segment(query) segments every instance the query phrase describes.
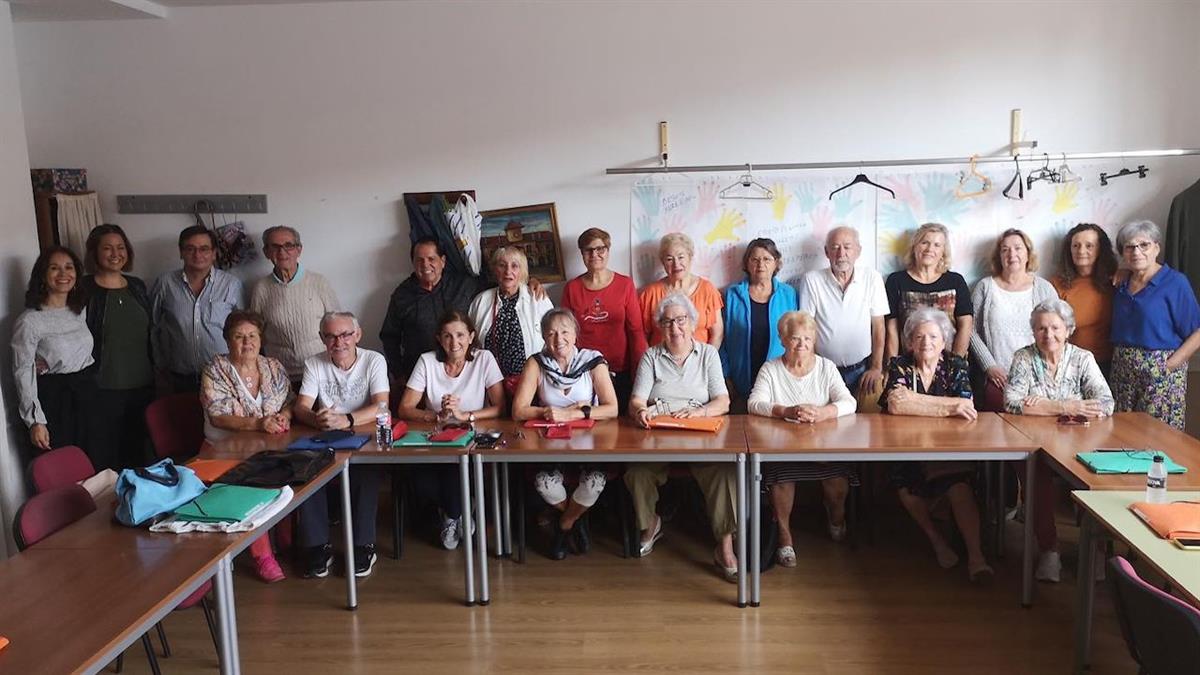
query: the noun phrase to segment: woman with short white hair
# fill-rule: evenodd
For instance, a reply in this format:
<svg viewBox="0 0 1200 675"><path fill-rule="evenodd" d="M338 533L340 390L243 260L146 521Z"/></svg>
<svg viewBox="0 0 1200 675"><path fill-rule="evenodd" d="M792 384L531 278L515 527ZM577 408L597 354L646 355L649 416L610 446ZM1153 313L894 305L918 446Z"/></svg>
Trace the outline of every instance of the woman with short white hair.
<svg viewBox="0 0 1200 675"><path fill-rule="evenodd" d="M473 299L468 312L478 331L477 336L478 345L495 356L510 393L523 369L527 358L540 351L544 345L540 330L540 322L543 315L554 307L546 297L538 299L533 296L528 285L528 265L525 253L520 247L509 246L497 249L491 256L491 264L498 286L481 292Z"/></svg>
<svg viewBox="0 0 1200 675"><path fill-rule="evenodd" d="M655 345L663 341L665 334L654 318L661 301L669 295L678 293L689 299L696 313L693 323L694 336L697 341L709 344L718 349L722 346L724 328L721 312L724 304L720 293L710 281L691 272L695 254L695 247L690 237L682 233L670 233L661 238L659 248L659 259L665 273L664 277L645 286L638 295L643 315L643 323L649 345Z"/></svg>

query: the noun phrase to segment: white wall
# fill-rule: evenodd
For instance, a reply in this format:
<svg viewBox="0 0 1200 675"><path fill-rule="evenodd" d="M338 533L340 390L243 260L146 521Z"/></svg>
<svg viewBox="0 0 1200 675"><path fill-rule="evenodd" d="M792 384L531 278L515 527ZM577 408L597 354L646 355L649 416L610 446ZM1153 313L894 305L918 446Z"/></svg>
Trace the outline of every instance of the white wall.
<svg viewBox="0 0 1200 675"><path fill-rule="evenodd" d="M555 201L572 275L582 269L572 246L574 234L591 225L606 226L618 236L614 266L628 270L629 177L603 177L603 169L649 159L656 151L657 121L671 121L673 163L782 162L987 153L1007 142L1009 108L1023 107L1029 133L1052 152L1200 146L1200 52L1196 46L1200 9L1192 2L924 3L579 2L555 3L378 2L173 9L169 20L18 24L17 47L31 161L37 166L83 166L105 198L105 213L129 228L139 251L137 272L149 278L176 264L172 241L187 219L175 216L117 216L113 196L119 193L266 192L272 212L246 219L255 233L272 224L293 223L305 235L305 264L330 276L345 305L362 312L371 345L391 290L410 270L402 192L475 187L482 209ZM1153 170L1171 175L1163 191L1148 198L1139 215L1163 221L1170 198L1200 174L1200 161L1150 161ZM247 274L260 275L268 268L259 260Z"/></svg>

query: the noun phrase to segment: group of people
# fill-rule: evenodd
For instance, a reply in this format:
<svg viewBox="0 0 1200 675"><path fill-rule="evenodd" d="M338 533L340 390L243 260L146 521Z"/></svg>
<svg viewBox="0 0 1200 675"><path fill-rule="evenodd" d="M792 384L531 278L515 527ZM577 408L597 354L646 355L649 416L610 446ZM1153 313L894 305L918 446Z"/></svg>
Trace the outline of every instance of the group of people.
<svg viewBox="0 0 1200 675"><path fill-rule="evenodd" d="M742 256L745 279L721 291L691 271L695 246L685 234L668 234L659 243L664 277L638 291L630 278L608 268L612 237L598 227L585 230L577 241L586 272L564 284L561 307L554 307L517 246L502 247L489 260L494 282L450 270L438 239L420 239L410 248L414 272L393 292L380 334L384 355L358 346L363 333L355 315L342 310L328 280L301 266L302 242L295 228L271 227L263 235L263 250L274 270L254 284L246 310L237 278L214 267L215 236L203 227L187 228L178 237L183 269L164 274L150 287L126 273L132 264L133 249L119 226L95 228L86 246L92 275L76 280L83 264L67 248L47 248L36 262L13 340L21 417L38 449L80 444L99 468L138 465L145 437L133 438L155 390L199 391L210 440L235 431L286 432L294 421L321 430L350 428L373 421L379 406L393 400L398 418L428 423L470 424L510 414L515 420L605 420L624 414L646 427L655 416L716 417L733 411L807 424L854 413L863 403L889 414L975 418L978 409L1037 415L1107 415L1116 410L1142 410L1182 428L1187 361L1200 344L1200 308L1185 277L1157 261L1162 234L1153 222L1125 224L1117 238L1121 267L1106 233L1096 225L1078 224L1066 237L1058 276L1040 279L1031 239L1019 230L1007 230L995 241L991 272L971 290L951 266L950 234L942 224L924 224L912 236L903 269L887 276L857 262L862 250L856 230L842 226L827 233L824 250L830 266L805 273L794 287L778 279L783 255L771 239L753 239ZM977 581L993 573L981 549L972 464L902 463L890 475L900 500L929 539L938 564L951 569L960 557L935 524L930 511L945 500L965 543L967 575ZM820 481L830 537L846 537L846 496L859 479L851 465L831 463L771 464L764 474L780 537L775 559L785 568L797 565L789 522L797 481ZM547 504L550 558L589 550L586 513L607 486L604 469L541 466L533 486ZM690 464L701 491L716 544L712 558L721 576L735 582L736 478L728 464ZM463 537L462 494L452 466L416 466L411 478L416 494L439 507L441 544L453 550ZM641 534L639 555L648 555L663 534L657 493L668 477L666 464L635 463L623 472ZM378 470L353 467L354 575L367 576L373 567ZM306 547L305 576L326 577L333 561L324 492L300 507L299 540ZM1040 579L1057 581L1061 565L1055 550L1054 485L1044 471L1035 482ZM284 578L265 537L252 548L260 576L269 581Z"/></svg>

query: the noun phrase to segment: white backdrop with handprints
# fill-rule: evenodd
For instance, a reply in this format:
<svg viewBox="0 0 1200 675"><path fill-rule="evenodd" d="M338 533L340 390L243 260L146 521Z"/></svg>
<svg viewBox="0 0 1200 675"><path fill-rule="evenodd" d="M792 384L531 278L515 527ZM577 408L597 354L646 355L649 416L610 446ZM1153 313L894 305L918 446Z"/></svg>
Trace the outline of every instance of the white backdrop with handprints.
<svg viewBox="0 0 1200 675"><path fill-rule="evenodd" d="M1009 227L1022 228L1032 239L1040 259L1039 275L1047 277L1058 272L1057 258L1064 233L1080 221L1098 223L1114 238L1117 229L1139 206L1162 188L1153 171L1144 179L1129 175L1100 186L1099 173L1120 171L1120 162L1094 162L1070 166L1083 181L1063 184L1035 183L1022 200L1007 199L1000 193L1013 175L1013 164L988 165L982 172L992 178L992 190L978 197L959 198L954 195L961 175L959 168L870 174L871 179L896 191L895 198L868 185L857 185L830 198L828 193L850 181L857 171L755 174L755 180L771 188L775 199L764 201L720 199L719 192L736 181L738 175L654 176L639 180L631 187L631 268L638 287L663 276L657 257L658 239L670 232L686 232L697 245L692 272L708 278L720 289L744 277L739 265L745 244L758 236L774 239L783 254L781 278L790 281L809 270L827 265L822 252L825 236L834 226L849 225L859 232L863 247L860 264L874 265L885 275L899 268L911 234L923 222L940 222L951 232L952 267L971 283L989 273L989 258L996 236ZM1023 174L1036 167L1022 163ZM1062 163L1050 161L1051 169ZM977 190L977 181L967 186Z"/></svg>

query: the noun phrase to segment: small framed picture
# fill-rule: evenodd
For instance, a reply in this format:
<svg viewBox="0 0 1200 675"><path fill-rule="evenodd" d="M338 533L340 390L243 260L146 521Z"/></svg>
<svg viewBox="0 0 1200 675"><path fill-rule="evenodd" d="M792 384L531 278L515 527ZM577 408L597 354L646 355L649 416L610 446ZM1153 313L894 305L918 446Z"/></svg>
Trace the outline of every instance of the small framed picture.
<svg viewBox="0 0 1200 675"><path fill-rule="evenodd" d="M527 257L530 276L544 283L565 281L565 274L554 203L481 211L481 247L483 264L490 267L491 256L496 249L507 246L516 246L521 248Z"/></svg>

